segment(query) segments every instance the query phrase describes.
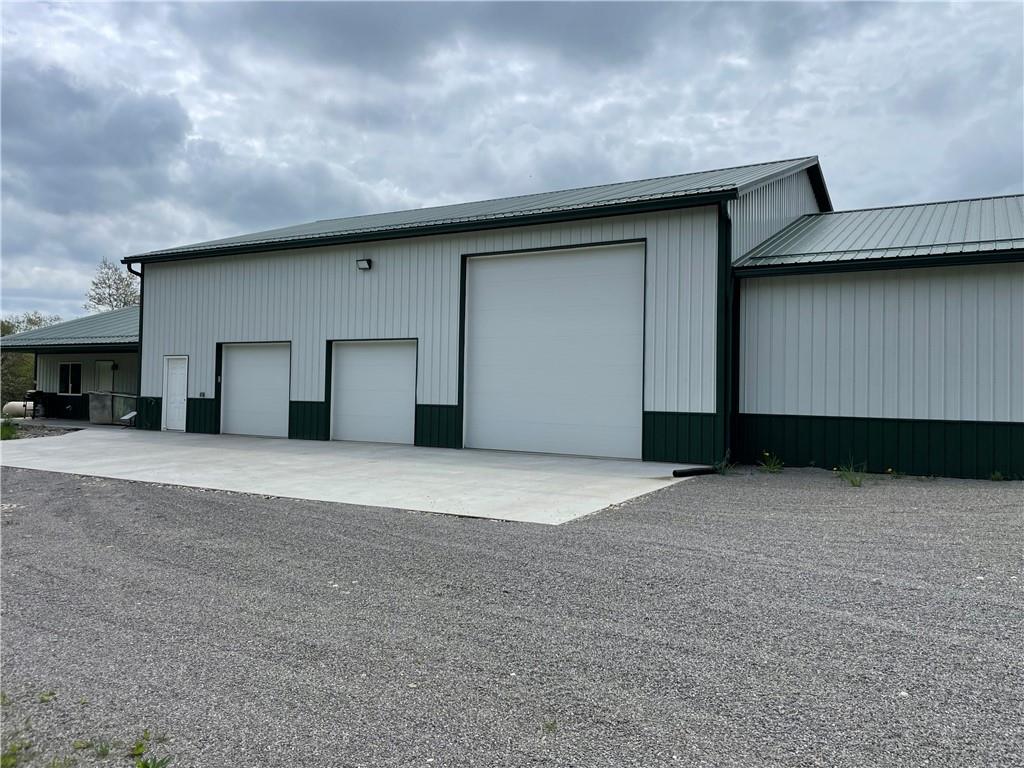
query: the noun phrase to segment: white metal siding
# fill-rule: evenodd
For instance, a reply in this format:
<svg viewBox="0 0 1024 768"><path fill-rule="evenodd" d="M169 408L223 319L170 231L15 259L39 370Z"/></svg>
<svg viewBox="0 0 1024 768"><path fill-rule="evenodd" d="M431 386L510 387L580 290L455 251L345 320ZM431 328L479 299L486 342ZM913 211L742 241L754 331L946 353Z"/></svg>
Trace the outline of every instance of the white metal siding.
<svg viewBox="0 0 1024 768"><path fill-rule="evenodd" d="M735 261L759 244L783 229L802 215L819 212L819 207L807 173L803 171L768 183L751 191L728 203L730 217L732 224L732 259Z"/></svg>
<svg viewBox="0 0 1024 768"><path fill-rule="evenodd" d="M713 412L715 404L715 310L717 243L716 209L708 207L645 215L614 217L558 224L231 257L153 264L145 266L143 349L143 393L160 396L163 355L190 355L190 397L214 396L215 343L238 341L292 341L292 400L324 400L325 340L381 338L418 338L418 403L457 404L461 254L504 251L647 238L645 398L646 410ZM359 273L354 264L356 258L372 258L373 270Z"/></svg>
<svg viewBox="0 0 1024 768"><path fill-rule="evenodd" d="M745 279L741 287L741 411L749 413L818 415L977 421L1024 421L1024 264L878 271L865 273Z"/></svg>
<svg viewBox="0 0 1024 768"><path fill-rule="evenodd" d="M59 385L59 363L64 362L82 362L82 392L94 391L96 387L95 368L95 361L100 360L114 361L118 366L118 370L114 372L114 391L120 393L135 394L138 383L138 355L134 353L96 354L46 354L40 353L38 357L37 388L46 392L57 393ZM159 369L158 376L162 377L162 359L158 364Z"/></svg>

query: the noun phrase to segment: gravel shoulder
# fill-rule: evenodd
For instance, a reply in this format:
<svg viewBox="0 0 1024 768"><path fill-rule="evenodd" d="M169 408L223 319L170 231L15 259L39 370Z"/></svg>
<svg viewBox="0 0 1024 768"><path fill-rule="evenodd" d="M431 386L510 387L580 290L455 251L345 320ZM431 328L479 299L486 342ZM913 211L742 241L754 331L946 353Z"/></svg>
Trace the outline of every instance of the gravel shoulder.
<svg viewBox="0 0 1024 768"><path fill-rule="evenodd" d="M151 756L172 755L171 766L661 766L1012 766L1024 757L1024 572L1024 483L874 478L853 489L820 469L698 477L563 526L551 527L253 496L3 468L1 673L4 750L24 743L17 765L45 765L69 757L79 765L132 765L125 752L138 741Z"/></svg>
<svg viewBox="0 0 1024 768"><path fill-rule="evenodd" d="M59 436L79 430L42 424L37 424L22 422L13 422L17 430L16 437L11 439L26 439Z"/></svg>

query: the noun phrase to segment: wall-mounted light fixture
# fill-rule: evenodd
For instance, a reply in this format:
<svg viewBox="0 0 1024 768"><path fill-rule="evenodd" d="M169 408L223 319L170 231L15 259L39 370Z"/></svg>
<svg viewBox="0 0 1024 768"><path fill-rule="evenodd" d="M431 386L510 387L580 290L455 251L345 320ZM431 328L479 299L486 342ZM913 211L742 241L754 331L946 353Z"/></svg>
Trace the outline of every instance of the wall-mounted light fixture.
<svg viewBox="0 0 1024 768"><path fill-rule="evenodd" d="M357 259L356 263L357 269L363 271L370 270L372 267L372 259Z"/></svg>

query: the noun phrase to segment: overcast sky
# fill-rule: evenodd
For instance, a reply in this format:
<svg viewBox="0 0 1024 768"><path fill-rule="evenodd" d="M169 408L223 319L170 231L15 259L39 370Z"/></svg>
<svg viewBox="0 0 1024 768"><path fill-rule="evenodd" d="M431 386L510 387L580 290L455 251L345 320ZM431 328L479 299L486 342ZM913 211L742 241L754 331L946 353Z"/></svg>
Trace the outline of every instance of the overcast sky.
<svg viewBox="0 0 1024 768"><path fill-rule="evenodd" d="M3 5L2 112L2 309L5 314L35 309L78 316L91 273L100 259L311 220L480 199L818 154L837 209L1021 192L1022 188L1024 5L1010 4L562 4L311 4L101 5L9 4Z"/></svg>

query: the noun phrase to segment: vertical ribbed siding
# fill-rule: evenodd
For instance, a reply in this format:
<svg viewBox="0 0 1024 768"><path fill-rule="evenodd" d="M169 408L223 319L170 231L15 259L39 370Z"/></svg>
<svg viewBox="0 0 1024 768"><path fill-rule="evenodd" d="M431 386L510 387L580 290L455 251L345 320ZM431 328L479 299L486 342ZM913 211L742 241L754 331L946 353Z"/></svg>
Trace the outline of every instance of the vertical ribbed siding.
<svg viewBox="0 0 1024 768"><path fill-rule="evenodd" d="M786 415L743 414L738 421L739 445L735 458L746 463L757 463L763 450L774 454L789 466L816 466L827 469L847 464L862 465L868 472L883 473L892 470L899 473L987 479L996 472L1006 478L1024 479L1024 423L887 419Z"/></svg>
<svg viewBox="0 0 1024 768"><path fill-rule="evenodd" d="M648 461L712 464L722 459L721 427L715 414L703 413L679 413L645 412L643 416L643 444L642 459Z"/></svg>
<svg viewBox="0 0 1024 768"><path fill-rule="evenodd" d="M216 434L220 432L218 402L211 398L188 398L186 406L186 419L185 432L196 433Z"/></svg>
<svg viewBox="0 0 1024 768"><path fill-rule="evenodd" d="M40 399L45 416L49 418L62 418L78 420L88 420L90 415L89 395L61 395L50 392L45 392Z"/></svg>
<svg viewBox="0 0 1024 768"><path fill-rule="evenodd" d="M732 258L734 262L753 248L786 227L798 218L806 214L819 212L819 207L807 173L803 171L768 183L751 191L728 203L733 232Z"/></svg>
<svg viewBox="0 0 1024 768"><path fill-rule="evenodd" d="M113 387L115 392L135 394L137 385L138 353L83 354L79 353L65 354L40 354L38 356L37 387L40 391L57 392L59 387L59 366L61 362L77 362L82 364L82 391L87 392L96 389L95 361L113 361L119 367L114 373Z"/></svg>
<svg viewBox="0 0 1024 768"><path fill-rule="evenodd" d="M1024 264L878 271L860 274L841 274L745 279L741 288L741 412L748 413L992 422L1024 422Z"/></svg>
<svg viewBox="0 0 1024 768"><path fill-rule="evenodd" d="M289 406L289 422L288 437L293 439L330 440L330 409L328 403L320 401L290 401Z"/></svg>
<svg viewBox="0 0 1024 768"><path fill-rule="evenodd" d="M645 409L662 411L711 412L715 407L715 310L717 230L715 208L706 207L646 215L613 217L562 224L514 228L473 233L147 265L146 278L143 392L161 393L160 361L165 354L190 355L189 396L215 391L215 343L238 341L290 341L292 345L291 397L297 401L325 401L324 343L327 339L418 338L417 402L424 404L458 404L460 276L462 255L646 238ZM373 259L373 270L361 273L354 267L357 258Z"/></svg>
<svg viewBox="0 0 1024 768"><path fill-rule="evenodd" d="M137 428L149 430L160 430L162 419L162 397L141 396L138 400L137 414L135 424Z"/></svg>
<svg viewBox="0 0 1024 768"><path fill-rule="evenodd" d="M463 425L462 408L458 406L446 405L417 405L415 415L415 432L414 443L418 446L453 448L461 448L463 444Z"/></svg>

